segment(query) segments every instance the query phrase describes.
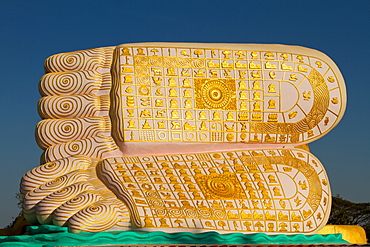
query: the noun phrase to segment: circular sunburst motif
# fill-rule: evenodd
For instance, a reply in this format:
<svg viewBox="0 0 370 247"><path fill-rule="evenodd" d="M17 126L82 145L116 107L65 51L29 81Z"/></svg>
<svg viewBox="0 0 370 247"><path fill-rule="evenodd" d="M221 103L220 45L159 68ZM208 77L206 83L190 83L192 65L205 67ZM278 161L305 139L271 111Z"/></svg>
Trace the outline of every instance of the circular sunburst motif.
<svg viewBox="0 0 370 247"><path fill-rule="evenodd" d="M223 81L219 80L208 80L203 86L201 92L204 102L208 107L208 108L217 109L223 108L231 102L232 95L226 84Z"/></svg>

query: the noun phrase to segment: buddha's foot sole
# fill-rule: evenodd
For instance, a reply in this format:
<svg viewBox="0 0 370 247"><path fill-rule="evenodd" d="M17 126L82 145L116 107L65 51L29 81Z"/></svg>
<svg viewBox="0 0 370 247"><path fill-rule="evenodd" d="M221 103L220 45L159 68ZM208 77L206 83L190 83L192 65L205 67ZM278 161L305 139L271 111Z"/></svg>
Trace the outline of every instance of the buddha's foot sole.
<svg viewBox="0 0 370 247"><path fill-rule="evenodd" d="M252 150L190 154L142 156L135 157L110 158L103 161L98 167L98 173L104 182L130 210L132 219L137 227L147 230L178 231L213 230L231 232L241 231L246 232L302 232L306 233L313 232L325 225L330 212L331 202L331 195L326 174L321 164L311 153L298 149L277 149L273 150Z"/></svg>

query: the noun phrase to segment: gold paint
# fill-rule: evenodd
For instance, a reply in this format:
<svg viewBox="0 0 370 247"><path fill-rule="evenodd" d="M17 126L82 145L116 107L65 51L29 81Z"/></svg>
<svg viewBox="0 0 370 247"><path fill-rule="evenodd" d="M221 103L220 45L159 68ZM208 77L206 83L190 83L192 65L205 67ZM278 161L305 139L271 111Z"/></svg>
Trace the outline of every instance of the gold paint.
<svg viewBox="0 0 370 247"><path fill-rule="evenodd" d="M298 71L304 72L308 72L308 68L303 67L302 65L298 65Z"/></svg>
<svg viewBox="0 0 370 247"><path fill-rule="evenodd" d="M274 58L274 54L269 52L268 52L264 54L266 60L273 60Z"/></svg>
<svg viewBox="0 0 370 247"><path fill-rule="evenodd" d="M122 73L133 73L133 69L129 67L123 67L122 69Z"/></svg>
<svg viewBox="0 0 370 247"><path fill-rule="evenodd" d="M185 114L185 119L188 120L193 120L193 115L191 111L186 111Z"/></svg>
<svg viewBox="0 0 370 247"><path fill-rule="evenodd" d="M131 87L127 87L125 91L127 93L133 93L133 89Z"/></svg>
<svg viewBox="0 0 370 247"><path fill-rule="evenodd" d="M143 48L138 48L137 51L137 55L145 55L144 50Z"/></svg>
<svg viewBox="0 0 370 247"><path fill-rule="evenodd" d="M189 71L189 69L187 69L183 68L181 71L181 75L184 76L190 76Z"/></svg>
<svg viewBox="0 0 370 247"><path fill-rule="evenodd" d="M255 64L253 61L249 63L249 68L252 69L261 69L261 65L259 64Z"/></svg>
<svg viewBox="0 0 370 247"><path fill-rule="evenodd" d="M154 76L162 76L162 70L160 69L155 68L151 68L151 69L154 74Z"/></svg>
<svg viewBox="0 0 370 247"><path fill-rule="evenodd" d="M151 127L148 121L149 120L145 120L144 124L142 125L142 129L151 129Z"/></svg>
<svg viewBox="0 0 370 247"><path fill-rule="evenodd" d="M245 75L247 72L243 70L239 70L239 79L245 79Z"/></svg>
<svg viewBox="0 0 370 247"><path fill-rule="evenodd" d="M184 126L184 130L196 130L196 126L195 125L191 125L187 122L185 122Z"/></svg>
<svg viewBox="0 0 370 247"><path fill-rule="evenodd" d="M183 80L183 87L187 87L185 88L191 87L190 80L186 78L186 79Z"/></svg>
<svg viewBox="0 0 370 247"><path fill-rule="evenodd" d="M239 57L236 58L238 59L243 59L243 57L246 57L245 53L241 51L239 51L234 54Z"/></svg>
<svg viewBox="0 0 370 247"><path fill-rule="evenodd" d="M290 76L289 80L294 81L298 80L297 75L295 74L290 74Z"/></svg>
<svg viewBox="0 0 370 247"><path fill-rule="evenodd" d="M156 99L155 102L155 106L158 107L163 107L163 100L161 99Z"/></svg>
<svg viewBox="0 0 370 247"><path fill-rule="evenodd" d="M336 97L335 97L331 99L331 102L334 104L338 104L339 102L338 98Z"/></svg>
<svg viewBox="0 0 370 247"><path fill-rule="evenodd" d="M331 83L335 82L335 80L333 76L330 76L326 79Z"/></svg>
<svg viewBox="0 0 370 247"><path fill-rule="evenodd" d="M220 120L220 113L216 111L216 112L213 113L213 120Z"/></svg>
<svg viewBox="0 0 370 247"><path fill-rule="evenodd" d="M342 238L352 244L368 244L365 230L360 226L356 225L326 225L325 227L318 231L318 234L324 234L322 235L333 234L342 234Z"/></svg>
<svg viewBox="0 0 370 247"><path fill-rule="evenodd" d="M241 91L239 94L239 99L247 99L247 92L245 91Z"/></svg>
<svg viewBox="0 0 370 247"><path fill-rule="evenodd" d="M210 77L218 77L218 71L216 71L210 70Z"/></svg>
<svg viewBox="0 0 370 247"><path fill-rule="evenodd" d="M253 111L257 112L255 111L261 111L261 107L260 109L261 106L259 102L255 102L253 105ZM257 97L255 96L254 96L255 98Z"/></svg>
<svg viewBox="0 0 370 247"><path fill-rule="evenodd" d="M171 87L176 87L176 80L175 79L171 77L168 81L168 86Z"/></svg>
<svg viewBox="0 0 370 247"><path fill-rule="evenodd" d="M124 83L133 83L132 76L124 76Z"/></svg>
<svg viewBox="0 0 370 247"><path fill-rule="evenodd" d="M299 181L298 183L302 190L307 190L307 186L306 181Z"/></svg>
<svg viewBox="0 0 370 247"><path fill-rule="evenodd" d="M287 64L285 62L281 64L281 69L284 70L292 70L292 66L285 65Z"/></svg>
<svg viewBox="0 0 370 247"><path fill-rule="evenodd" d="M138 205L140 207L140 216L138 212L139 221L147 226L154 225L155 227L160 227L159 225L167 226L175 223L168 219L176 218L180 220L174 224L179 227L191 228L191 221L185 221L185 217L198 219L204 216L201 216L201 211L194 211L194 214L198 215L196 217L190 217L181 207L182 204L185 209L201 209L204 210L203 213L208 213L214 217L217 215L215 209L221 209L224 210L220 214L220 219L224 219L220 224L214 223L218 221L213 221L215 218L208 218L214 228L213 230L229 230L228 227L232 227L232 224L228 221L228 217L235 219L248 218L252 220L252 213L257 218L263 215L261 220L259 218L258 222L243 222L246 227L253 228L252 231L261 230L261 231L281 231L282 229L287 228L287 224L285 222L266 223L267 218L273 220L273 217L278 217L279 209L275 209L271 199L276 191L270 190L270 186L267 186L266 177L261 175L261 169L271 171L272 174L276 175L276 172L269 170L272 166L268 163L275 159L277 155L279 162L287 162L283 164L292 170L294 168L294 173L297 169L300 172L304 171L308 167L308 170L312 173L313 180L318 180L319 183L313 187L312 182L308 181L306 171L304 175L306 180L303 181L302 184L306 181L307 189L309 193L317 193L313 194L308 194L306 199L303 195L300 199L302 200L301 205L305 205L307 203L308 207L304 207L313 209L311 218L304 222L311 222L312 225L309 226L315 230L320 222L317 223L312 217L325 218L325 213L317 214L318 200L323 203L320 206L323 207L325 203L325 197L320 196L322 191L321 189L312 190L312 188L321 187L326 180L319 180L315 177L317 174L312 172L312 167L309 165L303 159L295 159L295 155L290 152L288 148L284 150L276 150L274 155L268 157L264 156L265 151L251 152L250 151L243 151L243 154L233 152L223 153L220 152L218 158L212 154L200 153L193 156L198 164L194 164L200 168L197 172L192 173L190 171L183 168L180 169L177 167L186 166L181 158L178 158L180 155L176 155L176 162L172 162L175 158L175 156L164 156L164 155L140 157L126 157L121 159L126 160L119 165L124 168L127 164L126 171L132 170L132 174L135 174L135 178L132 175L122 174L122 177L126 176L122 183L131 180L130 184L124 184L124 187L128 190L127 198L131 197L133 193L137 198L132 198L132 208ZM153 79L153 85L160 86L162 78L158 75L150 79L156 72L152 70L149 76L149 70L154 68L148 67L154 65L154 56L162 62L161 55L158 48L142 48L137 49L137 54L146 56L140 57L142 62L134 56L132 58L136 65L144 66L148 73L146 75L143 68L139 70L138 67L134 67L136 74L132 76L132 83L137 83L131 88L138 89L138 95L143 95L148 97L140 97L140 104L135 105L135 96L120 95L123 100L126 100L126 106L135 107L134 109L126 109L124 108L125 103L117 104L124 109L120 109L122 113L126 111L129 113L129 116L126 115L120 123L128 123L128 126L141 126L143 128L139 131L129 131L124 132L124 136L133 141L157 141L158 139L163 138L161 140L170 140L170 141L178 140L179 141L185 140L185 135L187 140L193 140L199 142L202 140L225 142L225 141L241 141L241 140L249 141L249 137L252 138L252 141L262 141L260 139L265 140L265 142L274 142L275 138L278 138L280 142L292 142L297 139L297 136L306 136L313 132L312 130L324 117L328 108L327 106L330 101L330 96L326 103L325 98L327 95L327 89L324 88L328 86L323 82L322 76L308 65L304 66L310 68L310 76L306 77L302 75L303 78L307 78L313 89L307 89L312 91L313 107L312 113L307 111L307 117L303 120L305 123L312 123L313 127L300 127L300 125L277 123L269 121L275 115L263 112L252 113L253 121L266 121L266 115L268 115L268 123L262 122L261 123L251 122L238 122L238 121L247 121L250 108L257 109L257 111L261 111L261 106L252 105L254 102L247 101L236 102L236 81L230 79L230 85L227 83L227 79L215 79L223 82L226 86L226 89L222 88L221 93L225 94L225 91L231 95L232 103L229 102L223 106L215 105L219 108L208 105L202 102L203 105L199 108L197 104L197 97L202 97L202 88L196 85L195 80L203 80L203 79L188 78L194 80L194 87L189 92L194 90L194 99L184 100L180 97L185 96L185 90L183 90L175 83L173 87L179 95L177 98L174 97L170 99L168 95L160 98L163 101L157 106L156 98L153 95L153 91L161 88L156 88L148 86ZM199 186L194 180L197 176L219 176L218 173L224 173L222 175L235 174L235 186L240 186L243 193L247 192L244 196L251 195L255 198L253 201L245 198L245 203L252 208L260 208L261 212L250 210L243 212L245 206L242 206L234 197L231 197L232 202L229 201L221 201L214 203L215 208L211 208L208 205L211 205L211 201L207 202ZM172 118L174 115L173 112L177 112L178 122L172 122L172 128L175 126L178 131L171 132L168 127L164 128L162 132L157 133L152 130L150 125L154 124L154 120L139 119L140 118L147 118L156 114L162 117L163 121L157 121L157 128L166 127L169 120L165 120L163 117L169 118L165 116L166 107L168 107L171 99L177 100L179 103L170 110ZM157 172L155 169L162 169L158 167L154 168L157 164L153 161L153 165L149 166L148 164L146 171L131 169L134 163L138 167L145 164L141 163L141 160L171 160L171 163L168 165L169 168L165 168L173 171L172 175L168 175L171 179L169 184L165 180L165 175L161 178L161 172ZM183 124L184 127L182 128L183 119L180 119L180 109L179 109L180 102L185 102L185 106L190 112L194 111L195 118L197 117L196 112L205 111L205 116L212 116L217 122L213 122L206 118L200 125L201 121L188 122L195 125L194 126ZM286 231L300 230L304 225L300 222L292 222L293 218L299 220L300 211L295 211L291 207L290 203L286 203L282 200L279 202L283 203L287 209L282 212L283 215L291 216L291 219L286 219L286 222L290 224ZM252 173L259 174L260 183L240 181L239 173L250 175ZM148 192L154 192L159 187L158 184L152 187L153 190L149 190L152 179L149 176L153 176L153 180L155 183L165 183L166 191L160 191L161 193L144 194ZM181 71L181 61L176 58L170 61L169 59L166 63L173 64L174 72ZM288 199L283 197L285 188L279 183L274 184L274 187L281 191L279 199L282 198L288 202ZM152 108L143 106L151 102L153 97L156 107L164 107L155 111L156 113L152 112ZM184 65L184 61L191 61L187 63L191 71L195 65L193 65L194 60L201 60L201 59L181 58ZM172 214L166 205L169 205L164 200L173 200L174 206L169 208L179 210ZM206 92L212 94L209 96L212 100L218 100L218 92L210 90ZM224 116L234 122L231 128L230 123L224 128L225 123L220 121L222 116L222 120L225 120ZM235 50L231 50L229 55L223 53L226 58L232 57L232 54L242 59L242 55L237 55ZM194 127L199 126L201 129L204 125L206 130L209 125L212 132L201 132ZM105 190L109 192L109 189L104 190L105 187L99 184L104 193L104 197L107 202L110 198L115 198L113 193L106 199ZM163 71L172 72L165 69L166 67L160 67L161 65L155 64L161 75ZM198 227L205 227L203 225L205 221L198 221L193 225ZM234 220L234 229L240 228L242 223ZM236 70L229 70L227 75L238 75ZM211 52L212 56L215 56L223 50L215 50ZM187 187L185 185L193 185L191 194L187 191ZM285 167L281 171L280 168L273 163L273 168L282 173ZM105 108L109 110L109 97L107 99L102 98L102 102L106 101L108 106ZM171 48L176 57L179 51L177 48ZM229 65L235 62L235 59L231 58L227 61ZM142 209L151 210L150 214L142 213ZM264 51L255 52L255 58L258 57L258 53L267 54ZM136 45L128 50L128 55L130 51L136 51ZM176 80L184 80L182 72ZM320 111L323 116L319 117L313 112ZM108 204L107 208L119 208L120 205L111 206ZM263 89L258 89L262 91L258 98L263 98L264 92ZM195 109L192 109L192 100L195 100L196 103ZM182 130L191 130L189 137ZM60 152L70 151L66 148L62 147ZM91 150L99 146L99 144L91 148L87 147L86 150ZM113 220L116 217L122 220L114 214L110 214ZM323 93L325 97L320 98L318 92ZM204 55L206 60L207 53L199 54L198 57ZM265 89L264 82L261 80L261 87ZM269 71L264 71L260 74L260 77ZM185 119L191 115L184 113ZM112 123L115 124L117 120L112 118ZM314 160L310 161L311 164L317 164ZM232 118L226 113L233 113ZM272 208L272 211L264 211L266 209ZM245 109L245 112L239 112L240 109ZM294 229L290 227L294 226L295 223L300 223L295 226ZM116 157L114 163L121 158ZM169 185L173 186L181 184L181 186L169 187ZM284 121L284 116L282 114L281 121ZM131 160L136 162L130 163L126 161ZM94 160L94 163L98 163L98 159ZM109 59L109 54L106 56L107 61ZM219 120L215 117L217 112ZM239 73L239 77L245 76ZM208 82L202 81L202 85ZM235 120L235 116L238 116L238 120ZM135 123L129 121L135 119ZM176 187L176 193L172 193ZM126 222L130 222L130 219L126 219ZM240 125L241 129L235 127ZM204 80L209 81L210 79L206 78ZM188 157L181 154L181 157ZM272 181L272 178L269 177L269 181ZM150 53L146 51L150 51L151 55L145 53ZM287 58L294 56L291 54ZM248 88L242 90L252 90ZM320 92L316 88L320 87ZM257 176L253 176L257 181ZM108 128L107 132L112 131ZM251 61L242 61L247 63ZM141 91L139 87L143 86ZM240 109L237 109L237 106L240 106ZM248 123L249 130L246 127ZM276 130L283 131L279 133ZM138 140L135 137L141 137ZM295 184L298 184L298 181L295 181ZM130 203L124 204L130 206ZM99 179L94 178L97 182ZM213 198L209 199L214 202ZM118 204L119 202L111 201ZM289 61L287 63L294 64ZM114 104L111 106L113 110ZM56 153L60 151L52 151ZM193 176L190 174L198 174ZM141 186L145 183L145 187ZM162 214L160 214L160 210L162 210ZM273 214L269 212L277 212ZM166 62L163 60L163 65ZM239 83L239 88L242 85ZM88 151L88 152L95 152L95 151ZM215 206L220 205L219 208ZM130 214L125 212L123 214ZM180 93L181 90L184 94ZM124 86L127 90L127 86ZM222 99L226 101L222 96ZM277 120L277 114L275 114ZM113 133L116 131L112 130ZM132 219L136 218L133 216ZM281 71L278 69L276 71ZM304 167L305 169L299 167ZM134 212L135 210L129 212Z"/></svg>
<svg viewBox="0 0 370 247"><path fill-rule="evenodd" d="M126 96L126 105L129 107L134 107L135 105L134 96Z"/></svg>
<svg viewBox="0 0 370 247"><path fill-rule="evenodd" d="M266 62L265 64L265 68L268 69L276 69L277 67L277 65L275 64L271 64L270 62Z"/></svg>
<svg viewBox="0 0 370 247"><path fill-rule="evenodd" d="M200 125L200 130L204 131L208 130L208 129L205 122L203 120Z"/></svg>
<svg viewBox="0 0 370 247"><path fill-rule="evenodd" d="M223 69L224 68L233 68L233 64L231 63L226 62L228 61L223 61L221 64Z"/></svg>
<svg viewBox="0 0 370 247"><path fill-rule="evenodd" d="M152 77L153 81L153 83L157 86L161 86L162 80L161 76L160 78L159 76L157 79L154 77Z"/></svg>
<svg viewBox="0 0 370 247"><path fill-rule="evenodd" d="M175 88L171 88L169 91L169 97L177 97L177 92Z"/></svg>
<svg viewBox="0 0 370 247"><path fill-rule="evenodd" d="M246 112L247 113L239 113L238 116L238 120L241 121L247 121L248 119L248 115L250 115ZM246 124L242 122L239 123L242 124L244 126L243 124ZM245 132L245 129L242 129L242 131L244 130Z"/></svg>
<svg viewBox="0 0 370 247"><path fill-rule="evenodd" d="M288 60L288 58L289 56L285 53L284 53L279 56L283 58L283 60Z"/></svg>
<svg viewBox="0 0 370 247"><path fill-rule="evenodd" d="M260 113L252 113L252 121L262 121L262 114Z"/></svg>
<svg viewBox="0 0 370 247"><path fill-rule="evenodd" d="M256 90L260 89L260 82L259 81L255 81L254 83L253 81L253 89Z"/></svg>
<svg viewBox="0 0 370 247"><path fill-rule="evenodd" d="M194 70L195 76L198 77L205 77L205 75L202 69L197 70L199 71Z"/></svg>
<svg viewBox="0 0 370 247"><path fill-rule="evenodd" d="M271 109L275 109L276 107L275 103L276 105L276 103L274 99L270 99L268 102L268 108Z"/></svg>
<svg viewBox="0 0 370 247"><path fill-rule="evenodd" d="M149 95L150 91L146 86L142 86L138 89L139 93L140 94L145 96Z"/></svg>
<svg viewBox="0 0 370 247"><path fill-rule="evenodd" d="M164 121L160 121L156 123L158 124L157 125L158 129L165 129L166 127L165 126L165 122Z"/></svg>
<svg viewBox="0 0 370 247"><path fill-rule="evenodd" d="M127 109L128 117L134 117L133 113L136 111L133 109Z"/></svg>
<svg viewBox="0 0 370 247"><path fill-rule="evenodd" d="M129 124L128 128L136 128L135 123L135 121L133 120L129 120L128 123Z"/></svg>
<svg viewBox="0 0 370 247"><path fill-rule="evenodd" d="M178 122L171 121L172 126L171 130L172 129L176 130L181 129L180 123Z"/></svg>
<svg viewBox="0 0 370 247"><path fill-rule="evenodd" d="M246 84L246 82L244 81L240 81L239 84L239 88L237 89L242 90L243 90L247 89Z"/></svg>
<svg viewBox="0 0 370 247"><path fill-rule="evenodd" d="M149 106L150 104L150 98L141 98L140 101L142 101L141 104L143 106Z"/></svg>
<svg viewBox="0 0 370 247"><path fill-rule="evenodd" d="M220 68L220 64L218 63L214 63L211 59L208 63L208 67L211 68Z"/></svg>
<svg viewBox="0 0 370 247"><path fill-rule="evenodd" d="M186 98L192 98L192 95L190 90L189 89L185 89L187 90L184 90L184 93L183 97Z"/></svg>
<svg viewBox="0 0 370 247"><path fill-rule="evenodd" d="M260 92L257 91L253 93L253 100L261 100L260 96Z"/></svg>
<svg viewBox="0 0 370 247"><path fill-rule="evenodd" d="M268 85L268 92L271 93L276 93L276 88L275 84L272 83Z"/></svg>
<svg viewBox="0 0 370 247"><path fill-rule="evenodd" d="M171 113L171 118L174 119L178 119L179 118L179 114L177 110L172 110Z"/></svg>
<svg viewBox="0 0 370 247"><path fill-rule="evenodd" d="M158 110L156 113L156 118L164 118L165 116L164 117L165 110Z"/></svg>
<svg viewBox="0 0 370 247"><path fill-rule="evenodd" d="M270 79L274 79L276 76L276 72L272 71L268 73L270 74L269 75Z"/></svg>
<svg viewBox="0 0 370 247"><path fill-rule="evenodd" d="M261 74L260 71L254 72L253 70L251 73L252 78L257 79L257 78L261 78Z"/></svg>
<svg viewBox="0 0 370 247"><path fill-rule="evenodd" d="M189 55L186 50L183 50L179 53L183 56L189 57Z"/></svg>
<svg viewBox="0 0 370 247"><path fill-rule="evenodd" d="M243 69L244 67L244 69L248 67L248 65L246 64L244 64L239 61L238 60L235 64L236 69L237 68L239 68Z"/></svg>
<svg viewBox="0 0 370 247"><path fill-rule="evenodd" d="M185 100L185 108L190 108L188 109L192 108L192 101L190 100Z"/></svg>
<svg viewBox="0 0 370 247"><path fill-rule="evenodd" d="M297 111L293 111L295 112L290 112L288 115L289 119L292 119L296 117L298 113Z"/></svg>
<svg viewBox="0 0 370 247"><path fill-rule="evenodd" d="M228 112L227 115L227 121L234 121L234 114L232 112Z"/></svg>
<svg viewBox="0 0 370 247"><path fill-rule="evenodd" d="M251 52L251 59L258 59L258 53L256 52Z"/></svg>
<svg viewBox="0 0 370 247"><path fill-rule="evenodd" d="M167 68L167 74L165 75L170 76L177 76L177 75L174 68Z"/></svg>
<svg viewBox="0 0 370 247"><path fill-rule="evenodd" d="M305 100L309 100L311 97L311 91L308 91L307 94L305 90L302 94L303 95L303 99Z"/></svg>
<svg viewBox="0 0 370 247"><path fill-rule="evenodd" d="M324 121L324 125L327 126L329 122L329 117L325 117Z"/></svg>
<svg viewBox="0 0 370 247"><path fill-rule="evenodd" d="M130 52L129 48L126 47L122 49L122 51L121 55L131 55Z"/></svg>
<svg viewBox="0 0 370 247"><path fill-rule="evenodd" d="M224 59L229 59L229 57L231 53L230 51L223 51L222 54L224 55Z"/></svg>
<svg viewBox="0 0 370 247"><path fill-rule="evenodd" d="M224 126L227 132L228 131L233 131L234 129L234 125L236 124L232 124L232 126L230 127L226 124L224 124Z"/></svg>
<svg viewBox="0 0 370 247"><path fill-rule="evenodd" d="M225 78L231 78L231 74L230 76L231 70L227 69L228 70L223 70L224 73L222 74L224 74Z"/></svg>

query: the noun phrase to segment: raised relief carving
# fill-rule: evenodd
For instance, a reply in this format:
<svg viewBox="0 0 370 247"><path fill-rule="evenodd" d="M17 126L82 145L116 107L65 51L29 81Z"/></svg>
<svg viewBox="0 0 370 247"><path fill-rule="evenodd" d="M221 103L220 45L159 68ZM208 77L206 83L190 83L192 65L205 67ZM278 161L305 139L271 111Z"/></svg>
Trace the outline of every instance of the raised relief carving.
<svg viewBox="0 0 370 247"><path fill-rule="evenodd" d="M318 159L305 150L294 148L298 143L308 143L321 137L337 123L343 114L345 95L343 80L334 63L313 50L269 45L254 46L242 45L236 49L226 45L189 44L177 49L176 44L164 43L160 45L132 44L54 55L45 61L46 74L40 81L41 100L38 107L42 120L37 126L37 142L44 151L42 164L24 175L21 184L21 192L25 196L23 211L29 223L52 224L69 227L71 231L86 231L95 232L116 229L125 230L139 228L146 231L207 231L285 233L313 233L325 225L330 212L330 189L325 171ZM155 146L159 142L186 145L197 143L224 143L225 147L230 147L237 142L243 143L243 149L204 151L189 152L173 145L173 154ZM144 143L151 145L156 154L144 155L128 155L120 146ZM248 149L250 143L259 143L260 150ZM325 75L318 71L324 64L329 68ZM267 149L262 146L273 143L277 149ZM337 86L338 90L329 91L328 84ZM309 59L317 62L306 64Z"/></svg>

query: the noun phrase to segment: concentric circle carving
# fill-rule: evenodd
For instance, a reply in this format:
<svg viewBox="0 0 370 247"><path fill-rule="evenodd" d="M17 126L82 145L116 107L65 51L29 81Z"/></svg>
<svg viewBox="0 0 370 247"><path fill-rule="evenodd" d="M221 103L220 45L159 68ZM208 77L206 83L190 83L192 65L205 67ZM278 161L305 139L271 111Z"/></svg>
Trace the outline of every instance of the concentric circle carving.
<svg viewBox="0 0 370 247"><path fill-rule="evenodd" d="M219 199L227 199L231 198L244 199L246 198L244 191L239 182L237 178L234 174L221 174L219 175L206 175L197 177L197 183L201 189L206 198Z"/></svg>
<svg viewBox="0 0 370 247"><path fill-rule="evenodd" d="M228 197L232 198L236 191L236 188L233 181L230 178L226 177L211 177L207 179L206 186L206 187L209 191L210 192L220 197Z"/></svg>
<svg viewBox="0 0 370 247"><path fill-rule="evenodd" d="M201 94L204 101L203 101L208 108L215 109L221 109L223 108L230 103L232 97L232 93L228 88L226 84L221 80L208 80L203 86L201 90Z"/></svg>

